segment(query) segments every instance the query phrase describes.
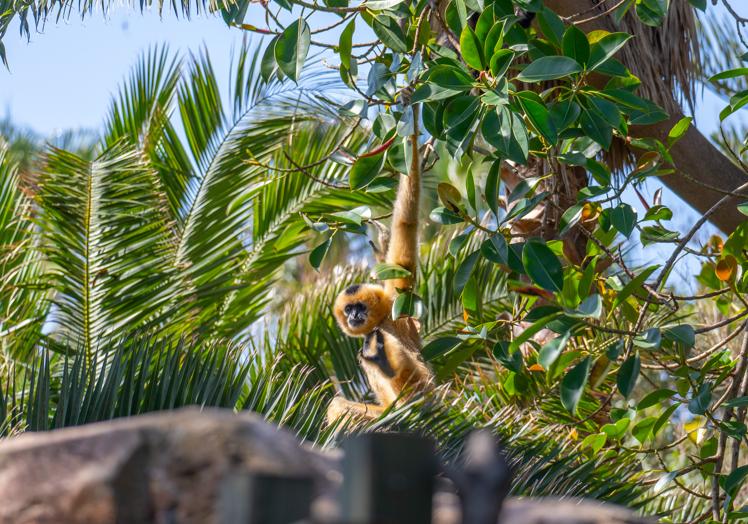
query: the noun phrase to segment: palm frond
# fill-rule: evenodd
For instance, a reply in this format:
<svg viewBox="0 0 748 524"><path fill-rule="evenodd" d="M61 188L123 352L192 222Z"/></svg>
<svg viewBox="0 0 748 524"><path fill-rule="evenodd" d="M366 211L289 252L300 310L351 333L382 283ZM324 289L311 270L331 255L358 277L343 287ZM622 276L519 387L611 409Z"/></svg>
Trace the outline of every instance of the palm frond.
<svg viewBox="0 0 748 524"><path fill-rule="evenodd" d="M165 304L165 285L170 279L171 248L168 244L166 215L154 191L153 174L137 152L121 144L108 149L93 161L86 161L74 154L57 149L50 149L39 179L39 190L36 196L41 211L37 221L43 237L44 249L57 291L53 321L69 341L79 342L89 356L94 352L100 338L147 325L155 319Z"/></svg>
<svg viewBox="0 0 748 524"><path fill-rule="evenodd" d="M171 118L181 74L181 59L171 56L166 46L160 48L155 47L141 57L131 72L128 81L121 86L119 94L112 102L105 126L104 146L109 147L126 138L143 153L152 168L157 171L160 184L157 189L163 193L168 202L171 220L181 225L183 203L188 185L195 177L194 168L177 132L176 126Z"/></svg>
<svg viewBox="0 0 748 524"><path fill-rule="evenodd" d="M32 211L32 202L23 189L17 163L11 159L8 145L0 139L0 276L0 347L3 355L8 355L13 358L25 358L29 353L40 336L43 323L49 308L49 294L43 282L43 264L39 254L39 247L31 215Z"/></svg>
<svg viewBox="0 0 748 524"><path fill-rule="evenodd" d="M127 339L110 341L90 359L81 351L74 351L72 356L62 356L47 349L41 350L29 366L16 365L0 384L0 426L6 433L20 429L38 431L52 429L190 405L230 407L236 406L244 388L249 365L241 347L166 341L146 336L135 336Z"/></svg>

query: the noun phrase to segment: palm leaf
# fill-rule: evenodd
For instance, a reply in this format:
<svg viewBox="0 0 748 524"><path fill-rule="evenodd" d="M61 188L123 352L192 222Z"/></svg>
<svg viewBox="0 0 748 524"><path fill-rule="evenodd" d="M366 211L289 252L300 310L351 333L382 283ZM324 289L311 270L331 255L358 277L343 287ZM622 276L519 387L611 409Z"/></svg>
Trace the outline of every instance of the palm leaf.
<svg viewBox="0 0 748 524"><path fill-rule="evenodd" d="M88 355L94 352L99 338L147 325L155 319L165 304L164 285L170 278L170 249L168 243L166 215L153 189L153 174L136 151L120 145L108 149L93 161L86 161L76 155L57 149L50 149L40 175L37 201L41 210L37 222L43 237L45 255L50 264L56 290L54 321L69 341L78 341Z"/></svg>

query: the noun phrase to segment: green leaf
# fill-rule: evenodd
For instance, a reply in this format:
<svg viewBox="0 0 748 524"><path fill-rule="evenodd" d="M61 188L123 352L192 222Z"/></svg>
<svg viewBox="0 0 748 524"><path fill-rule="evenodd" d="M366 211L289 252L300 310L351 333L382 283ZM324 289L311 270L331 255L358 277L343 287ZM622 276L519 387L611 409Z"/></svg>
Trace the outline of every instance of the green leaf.
<svg viewBox="0 0 748 524"><path fill-rule="evenodd" d="M396 264L386 263L379 263L375 265L374 269L377 279L381 280L385 280L409 277L412 273L410 271Z"/></svg>
<svg viewBox="0 0 748 524"><path fill-rule="evenodd" d="M611 439L616 440L620 440L625 434L625 432L628 427L630 423L630 419L625 417L613 423L605 424L600 430L607 435Z"/></svg>
<svg viewBox="0 0 748 524"><path fill-rule="evenodd" d="M661 205L656 205L651 207L646 211L645 216L642 220L655 220L659 221L664 220L668 220L672 219L673 215L672 210L665 206Z"/></svg>
<svg viewBox="0 0 748 524"><path fill-rule="evenodd" d="M737 207L738 211L742 213L743 214L748 216L748 202L746 202L739 204Z"/></svg>
<svg viewBox="0 0 748 524"><path fill-rule="evenodd" d="M727 401L722 405L726 408L731 408L744 407L748 406L748 396L744 396L740 397L737 397L733 399Z"/></svg>
<svg viewBox="0 0 748 524"><path fill-rule="evenodd" d="M495 78L503 77L511 64L515 54L511 49L499 49L493 53L490 59L490 71Z"/></svg>
<svg viewBox="0 0 748 524"><path fill-rule="evenodd" d="M670 131L668 135L668 142L672 144L682 137L686 132L690 126L692 121L692 117L683 117L676 123Z"/></svg>
<svg viewBox="0 0 748 524"><path fill-rule="evenodd" d="M635 227L637 222L637 213L629 204L623 203L612 209L610 215L611 222L615 229L628 238L629 238Z"/></svg>
<svg viewBox="0 0 748 524"><path fill-rule="evenodd" d="M659 349L661 342L661 333L659 328L648 328L643 334L634 337L633 342L634 345L643 349Z"/></svg>
<svg viewBox="0 0 748 524"><path fill-rule="evenodd" d="M742 67L728 70L719 73L709 78L710 83L711 82L733 78L742 77L748 76L748 67Z"/></svg>
<svg viewBox="0 0 748 524"><path fill-rule="evenodd" d="M694 347L695 343L695 331L692 325L685 324L663 328L662 333L665 338L669 340L680 344L687 349Z"/></svg>
<svg viewBox="0 0 748 524"><path fill-rule="evenodd" d="M383 168L385 158L384 151L373 155L359 157L354 163L351 168L349 176L349 182L351 189L360 189L365 187L377 177Z"/></svg>
<svg viewBox="0 0 748 524"><path fill-rule="evenodd" d="M562 44L561 42L564 32L564 24L560 17L554 12L547 8L543 8L538 14L537 20L543 34L555 47L560 48Z"/></svg>
<svg viewBox="0 0 748 524"><path fill-rule="evenodd" d="M529 91L523 91L515 94L517 100L535 129L551 143L557 142L557 132L549 113L543 101L536 93Z"/></svg>
<svg viewBox="0 0 748 524"><path fill-rule="evenodd" d="M455 294L459 295L462 291L471 275L477 261L480 256L480 251L474 251L462 261L455 271L455 274L453 282L453 287Z"/></svg>
<svg viewBox="0 0 748 524"><path fill-rule="evenodd" d="M583 448L590 448L593 453L597 453L605 444L608 436L604 433L598 433L589 435L581 442L580 447Z"/></svg>
<svg viewBox="0 0 748 524"><path fill-rule="evenodd" d="M527 273L534 282L544 289L556 292L560 292L563 287L563 269L560 262L554 253L550 249L542 239L532 238L526 242L522 252L522 259L523 265Z"/></svg>
<svg viewBox="0 0 748 524"><path fill-rule="evenodd" d="M311 39L311 34L310 29L303 17L288 26L279 37L274 47L274 55L279 68L288 77L295 82L298 82L300 75L310 47Z"/></svg>
<svg viewBox="0 0 748 524"><path fill-rule="evenodd" d="M503 34L505 23L503 20L495 23L487 35L484 42L484 55L485 59L489 59L493 57L495 52L499 50L503 44Z"/></svg>
<svg viewBox="0 0 748 524"><path fill-rule="evenodd" d="M660 389L650 393L641 399L637 405L637 410L641 410L646 409L660 403L664 400L671 398L676 395L676 391L669 389Z"/></svg>
<svg viewBox="0 0 748 524"><path fill-rule="evenodd" d="M579 122L584 133L607 150L610 148L612 141L612 128L598 111L582 108Z"/></svg>
<svg viewBox="0 0 748 524"><path fill-rule="evenodd" d="M632 393L638 378L640 369L640 358L638 352L627 359L620 367L617 376L617 384L619 392L627 399Z"/></svg>
<svg viewBox="0 0 748 524"><path fill-rule="evenodd" d="M522 355L521 351L515 349L515 350L511 352L511 347L508 341L498 341L493 348L493 354L496 358L504 367L513 372L518 373L522 370Z"/></svg>
<svg viewBox="0 0 748 524"><path fill-rule="evenodd" d="M459 345L462 341L460 338L447 336L435 339L425 345L422 351L423 358L427 361L431 361L440 356L448 352Z"/></svg>
<svg viewBox="0 0 748 524"><path fill-rule="evenodd" d="M708 409L712 399L711 385L709 383L705 383L700 386L698 393L692 397L688 404L688 410L692 413L698 415L704 415L707 410Z"/></svg>
<svg viewBox="0 0 748 524"><path fill-rule="evenodd" d="M591 363L591 357L586 357L569 371L562 380L560 388L560 395L562 404L571 414L576 414L578 404L587 382Z"/></svg>
<svg viewBox="0 0 748 524"><path fill-rule="evenodd" d="M562 335L553 339L542 346L538 355L538 363L542 365L547 371L562 352L571 336L571 332L567 331Z"/></svg>
<svg viewBox="0 0 748 524"><path fill-rule="evenodd" d="M598 294L592 294L583 300L575 310L567 311L567 316L574 318L590 318L599 319L602 314L602 297Z"/></svg>
<svg viewBox="0 0 748 524"><path fill-rule="evenodd" d="M327 239L317 246L310 252L309 259L309 263L315 270L319 270L321 264L328 251L331 244L332 237L328 237Z"/></svg>
<svg viewBox="0 0 748 524"><path fill-rule="evenodd" d="M724 486L725 492L734 498L744 483L746 478L748 475L748 465L744 465L736 469L728 474L725 480Z"/></svg>
<svg viewBox="0 0 748 524"><path fill-rule="evenodd" d="M704 12L706 11L707 4L707 0L689 0L689 3L694 7Z"/></svg>
<svg viewBox="0 0 748 524"><path fill-rule="evenodd" d="M422 316L424 309L422 299L417 295L411 292L405 292L398 295L393 304L392 309L392 318L397 319L403 316L418 318Z"/></svg>
<svg viewBox="0 0 748 524"><path fill-rule="evenodd" d="M491 165L486 179L485 190L485 197L487 204L496 217L498 218L499 190L501 179L500 180L501 165L501 161L496 161Z"/></svg>
<svg viewBox="0 0 748 524"><path fill-rule="evenodd" d="M447 225L458 224L464 222L464 219L459 215L443 207L436 207L430 214L429 219L438 224Z"/></svg>
<svg viewBox="0 0 748 524"><path fill-rule="evenodd" d="M277 69L277 64L275 58L274 51L275 45L278 40L279 36L276 36L270 41L263 54L260 67L260 76L265 82L269 82L271 78Z"/></svg>
<svg viewBox="0 0 748 524"><path fill-rule="evenodd" d="M567 209L561 216L560 223L561 228L559 232L559 236L562 236L578 223L581 218L583 209L585 204L583 202L574 205Z"/></svg>
<svg viewBox="0 0 748 524"><path fill-rule="evenodd" d="M649 438L652 436L654 426L657 421L657 417L651 416L643 419L638 422L632 429L632 434L642 445Z"/></svg>
<svg viewBox="0 0 748 524"><path fill-rule="evenodd" d="M482 45L475 33L469 26L465 26L462 31L460 38L460 50L463 58L468 65L477 70L483 70L485 65L484 64Z"/></svg>
<svg viewBox="0 0 748 524"><path fill-rule="evenodd" d="M586 34L575 26L571 24L566 30L563 36L562 46L564 55L573 59L577 62L583 65L587 63L590 57L590 46Z"/></svg>
<svg viewBox="0 0 748 524"><path fill-rule="evenodd" d="M453 66L443 65L437 65L428 70L428 80L438 86L455 91L462 91L471 89L474 81L472 77L466 72Z"/></svg>
<svg viewBox="0 0 748 524"><path fill-rule="evenodd" d="M501 235L493 235L482 243L481 248L481 254L488 260L496 264L508 265L508 246L505 238Z"/></svg>
<svg viewBox="0 0 748 524"><path fill-rule="evenodd" d="M390 49L398 53L405 53L409 50L406 41L406 37L397 20L391 16L383 15L376 15L372 22L372 28L374 32L381 40L384 45Z"/></svg>
<svg viewBox="0 0 748 524"><path fill-rule="evenodd" d="M637 0L636 7L636 13L640 20L645 24L652 27L660 26L663 22L667 11L667 0Z"/></svg>
<svg viewBox="0 0 748 524"><path fill-rule="evenodd" d="M532 62L526 67L520 73L517 77L520 81L531 83L562 78L582 71L582 67L574 59L564 56L544 56Z"/></svg>
<svg viewBox="0 0 748 524"><path fill-rule="evenodd" d="M352 42L353 34L355 30L355 18L349 23L341 33L339 40L339 44L338 51L342 65L349 69L351 68Z"/></svg>
<svg viewBox="0 0 748 524"><path fill-rule="evenodd" d="M588 70L594 70L598 68L615 55L632 36L626 33L618 32L607 34L592 44L590 48L590 57L588 65Z"/></svg>

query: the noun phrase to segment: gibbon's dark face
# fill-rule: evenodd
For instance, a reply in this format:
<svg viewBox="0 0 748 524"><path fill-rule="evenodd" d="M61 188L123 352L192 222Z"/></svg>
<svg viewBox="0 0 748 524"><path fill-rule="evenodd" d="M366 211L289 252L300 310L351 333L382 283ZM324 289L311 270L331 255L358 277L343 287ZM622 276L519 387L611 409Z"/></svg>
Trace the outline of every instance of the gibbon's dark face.
<svg viewBox="0 0 748 524"><path fill-rule="evenodd" d="M334 307L334 314L341 328L348 334L354 336L363 336L374 330L389 314L392 304L381 286L368 284L351 285L338 295Z"/></svg>

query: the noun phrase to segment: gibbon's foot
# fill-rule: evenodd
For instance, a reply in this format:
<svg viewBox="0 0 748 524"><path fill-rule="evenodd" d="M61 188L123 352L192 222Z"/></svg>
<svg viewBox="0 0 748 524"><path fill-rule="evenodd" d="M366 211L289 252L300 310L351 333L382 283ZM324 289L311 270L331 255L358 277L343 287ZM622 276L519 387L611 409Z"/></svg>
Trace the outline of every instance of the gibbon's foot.
<svg viewBox="0 0 748 524"><path fill-rule="evenodd" d="M327 424L334 424L340 417L347 416L367 420L373 420L383 413L385 408L375 404L370 404L350 401L340 396L336 396L332 400L327 410Z"/></svg>

